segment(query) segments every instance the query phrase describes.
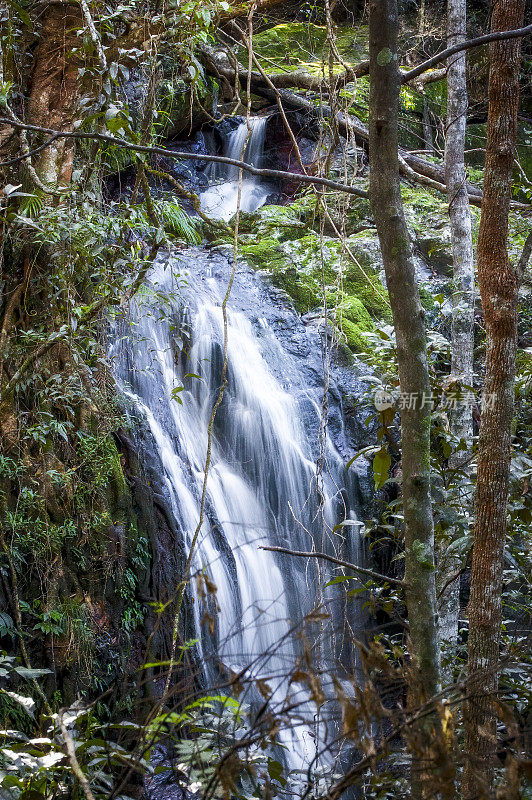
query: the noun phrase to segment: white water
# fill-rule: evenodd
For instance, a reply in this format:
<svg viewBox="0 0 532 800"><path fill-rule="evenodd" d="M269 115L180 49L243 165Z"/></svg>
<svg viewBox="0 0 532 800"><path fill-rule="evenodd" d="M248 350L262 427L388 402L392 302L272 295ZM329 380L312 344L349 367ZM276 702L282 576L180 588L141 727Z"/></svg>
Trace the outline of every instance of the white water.
<svg viewBox="0 0 532 800"><path fill-rule="evenodd" d="M228 221L237 211L238 197L239 167L214 163L207 172L213 183L200 197L200 206L203 212L212 218ZM251 117L248 124L244 120L230 135L227 141L224 156L237 160L243 160L256 167L261 167L265 139L266 117ZM263 205L273 189L256 177L243 171L241 188L240 209L245 212L252 212Z"/></svg>

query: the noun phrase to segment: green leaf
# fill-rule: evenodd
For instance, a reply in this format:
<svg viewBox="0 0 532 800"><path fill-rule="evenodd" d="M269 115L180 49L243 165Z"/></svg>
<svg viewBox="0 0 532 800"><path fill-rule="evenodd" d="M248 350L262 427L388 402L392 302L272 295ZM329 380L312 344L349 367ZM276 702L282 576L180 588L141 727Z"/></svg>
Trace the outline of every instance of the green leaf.
<svg viewBox="0 0 532 800"><path fill-rule="evenodd" d="M341 575L332 579L326 583L324 588L326 588L330 586L348 581L354 579L350 576Z"/></svg>
<svg viewBox="0 0 532 800"><path fill-rule="evenodd" d="M49 669L44 668L42 669L32 669L20 666L13 669L16 673L28 680L35 679L47 674L51 674L53 672Z"/></svg>
<svg viewBox="0 0 532 800"><path fill-rule="evenodd" d="M280 762L270 758L268 758L268 773L271 779L279 781L283 786L287 783L283 776L283 767Z"/></svg>
<svg viewBox="0 0 532 800"><path fill-rule="evenodd" d="M34 718L35 703L32 698L27 697L20 695L17 693L0 688L0 692L10 697L22 706L27 713L30 717Z"/></svg>
<svg viewBox="0 0 532 800"><path fill-rule="evenodd" d="M375 455L373 461L373 468L375 488L377 490L381 488L388 478L388 474L391 464L391 457L385 447L382 447Z"/></svg>

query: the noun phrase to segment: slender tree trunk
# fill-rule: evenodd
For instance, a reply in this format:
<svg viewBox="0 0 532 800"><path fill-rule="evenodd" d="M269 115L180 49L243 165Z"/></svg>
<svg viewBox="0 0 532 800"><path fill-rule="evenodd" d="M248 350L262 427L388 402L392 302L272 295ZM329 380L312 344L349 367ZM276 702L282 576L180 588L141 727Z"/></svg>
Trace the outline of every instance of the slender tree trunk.
<svg viewBox="0 0 532 800"><path fill-rule="evenodd" d="M503 565L510 463L511 427L514 405L514 387L517 328L517 274L509 262L507 248L509 206L516 133L519 93L520 39L490 44L489 105L484 189L478 245L478 277L486 330L486 358L483 411L480 431L475 509L476 514L469 609L468 670L468 701L465 708L466 756L462 788L463 800L486 797L493 779L493 760L496 747L496 716L493 700L497 692ZM525 0L495 0L492 21L493 32L523 26Z"/></svg>
<svg viewBox="0 0 532 800"><path fill-rule="evenodd" d="M447 116L445 158L445 169L451 231L454 282L453 291L451 390L456 391L473 384L474 287L474 268L471 220L464 159L466 120L468 101L466 78L466 56L464 52L449 58L447 77ZM459 593L459 579L449 582L460 568L460 558L446 553L446 542L440 542L437 579L438 587L445 587L439 601L440 634L442 641L449 645L456 645L458 631ZM450 430L463 444L465 448L452 454L449 465L452 470L458 471L456 479L456 503L464 509L469 508L470 500L466 494L469 489L468 483L464 478L471 458L472 438L472 407L465 399L450 411ZM447 19L447 47L466 40L466 0L448 0ZM447 669L446 678L452 677L452 669Z"/></svg>
<svg viewBox="0 0 532 800"><path fill-rule="evenodd" d="M433 134L428 101L425 95L423 101L423 138L425 150L432 152L434 148Z"/></svg>
<svg viewBox="0 0 532 800"><path fill-rule="evenodd" d="M406 226L400 188L398 149L398 116L400 80L397 52L398 17L396 0L370 0L370 89L369 112L370 198L380 243L395 329L402 403L401 430L404 517L405 523L405 561L406 597L410 634L412 659L416 683L410 698L413 705L431 698L440 689L440 651L437 619L434 562L434 538L430 483L430 453L431 393L428 366L424 314L416 281L411 245ZM412 798L428 797L430 786L447 776L447 792L443 786L443 795L450 797L452 790L445 753L439 752L441 773L429 760L434 754L435 742L440 741L438 721L433 716L420 725L411 743L413 755L412 778Z"/></svg>
<svg viewBox="0 0 532 800"><path fill-rule="evenodd" d="M405 407L401 412L401 431L405 528L407 600L413 653L423 696L429 698L438 691L440 683L439 645L436 614L433 557L433 525L430 488L430 386L427 357L424 314L416 281L411 247L405 221L400 189L397 134L398 124L398 101L400 82L397 59L397 0L373 0L370 4L370 72L371 76L370 101L370 198L382 252L388 290L394 319L401 390Z"/></svg>

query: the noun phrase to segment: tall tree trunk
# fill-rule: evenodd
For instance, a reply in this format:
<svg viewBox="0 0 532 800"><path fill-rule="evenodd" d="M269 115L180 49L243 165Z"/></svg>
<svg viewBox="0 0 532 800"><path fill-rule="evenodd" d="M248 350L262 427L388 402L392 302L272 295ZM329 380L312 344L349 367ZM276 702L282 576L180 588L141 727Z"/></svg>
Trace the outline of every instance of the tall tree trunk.
<svg viewBox="0 0 532 800"><path fill-rule="evenodd" d="M397 134L400 79L397 58L397 0L373 0L370 4L370 162L370 197L381 248L395 329L401 392L406 401L401 412L401 432L406 561L407 602L413 653L421 690L426 699L438 691L440 683L439 645L436 612L433 555L434 544L430 486L430 386L427 356L424 315L416 280L411 247L405 221L400 189Z"/></svg>
<svg viewBox="0 0 532 800"><path fill-rule="evenodd" d="M466 754L462 791L464 800L485 797L492 781L494 752L496 747L496 717L493 700L497 690L499 647L501 624L503 564L510 462L511 426L513 415L517 320L517 276L509 261L507 249L508 221L519 95L520 38L490 44L489 105L484 189L478 245L478 277L486 329L486 358L483 411L480 431L475 509L476 514L469 608L468 670L468 701L465 708ZM492 21L492 31L517 28L523 25L525 0L495 0Z"/></svg>
<svg viewBox="0 0 532 800"><path fill-rule="evenodd" d="M451 391L473 385L474 287L474 268L471 220L464 159L466 120L468 101L466 78L466 56L464 52L449 58L447 77L447 117L445 155L445 169L452 242L454 283L453 291ZM451 646L456 644L458 632L459 580L452 580L459 570L460 558L446 553L446 543L440 541L437 578L438 586L443 589L439 604L440 634L442 641ZM451 433L464 444L464 448L452 454L449 465L451 469L457 471L456 484L456 502L464 509L470 507L466 493L470 488L461 475L468 470L472 445L472 407L465 399L449 412ZM466 0L448 0L447 17L447 45L451 46L466 40ZM453 670L446 670L446 678L450 678Z"/></svg>
<svg viewBox="0 0 532 800"><path fill-rule="evenodd" d="M370 197L381 248L395 330L402 402L401 433L405 543L405 563L406 599L410 631L412 660L416 684L410 698L413 704L429 700L440 689L440 651L437 619L434 562L434 539L430 479L430 458L431 390L429 377L424 316L416 280L411 246L406 226L400 188L398 149L398 118L400 79L398 67L397 42L398 21L397 0L370 0L370 88L369 111ZM440 774L429 773L427 760L435 753L431 749L438 740L438 721L433 717L426 720L413 738L412 798L428 796L429 785L449 776L448 763L440 751ZM452 788L447 791L443 787L444 796L451 796Z"/></svg>

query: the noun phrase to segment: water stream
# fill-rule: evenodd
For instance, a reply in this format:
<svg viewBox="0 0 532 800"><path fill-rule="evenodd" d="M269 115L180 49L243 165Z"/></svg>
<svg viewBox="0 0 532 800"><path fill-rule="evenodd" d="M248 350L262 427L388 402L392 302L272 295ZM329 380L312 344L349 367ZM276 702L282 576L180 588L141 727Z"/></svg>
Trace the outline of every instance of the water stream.
<svg viewBox="0 0 532 800"><path fill-rule="evenodd" d="M302 648L299 638L290 632L323 600L331 618L313 629L317 666L333 665L353 658L341 635L347 612L333 588L323 591L324 582L337 572L318 561L278 555L260 548L262 544L333 553L359 562L363 554L356 523L361 496L356 472L344 470L350 447L343 420L340 396L330 375L329 402L334 431L324 436L322 421L324 337L317 328L306 328L284 298L242 263L237 270L228 310L228 384L213 427L212 462L208 478L205 517L193 559L193 571L205 570L216 587L217 605L212 634L202 622L205 606L196 594L193 625L199 639L198 658L204 666L206 682L215 683L221 664L237 673L248 666L247 677L266 678L273 693L271 706L281 708L289 691L302 699L301 724L289 726L278 734L291 769L303 769L315 755L312 720L315 710L302 687L287 682ZM157 261L136 304L123 337L117 337L114 349L118 377L139 425L140 447L157 461L154 467L184 551L188 550L198 522L210 413L219 391L223 358L223 325L221 305L231 270L231 256L199 247ZM268 189L251 179L244 179L242 197L250 211L265 200ZM264 123L255 120L244 157L259 162L264 140ZM239 170L224 173L224 182L216 185L216 196L225 204L233 203ZM244 123L229 138L228 153L242 152L248 131ZM215 192L210 190L202 196L202 205L213 214ZM356 627L357 606L352 604L347 613L351 625ZM347 527L332 530L343 521Z"/></svg>

